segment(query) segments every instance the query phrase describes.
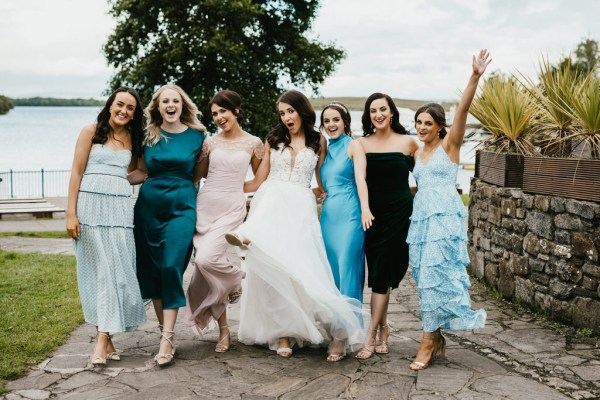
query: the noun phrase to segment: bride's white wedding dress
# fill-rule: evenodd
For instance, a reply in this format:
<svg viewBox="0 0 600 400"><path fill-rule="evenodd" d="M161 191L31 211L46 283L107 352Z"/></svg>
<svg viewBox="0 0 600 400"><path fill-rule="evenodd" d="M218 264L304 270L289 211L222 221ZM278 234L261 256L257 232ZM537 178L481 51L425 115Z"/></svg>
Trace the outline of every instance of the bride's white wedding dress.
<svg viewBox="0 0 600 400"><path fill-rule="evenodd" d="M315 197L309 186L319 157L309 148L301 149L293 161L290 148L281 150L272 149L270 155L270 173L253 198L247 221L235 231L252 242L241 267L247 272L242 284L244 293L242 297L238 338L241 343L265 345L276 351L279 337L289 337L292 346L325 345L336 339L346 341L346 350L355 351L363 346L367 319L361 305L357 300L342 295L336 287L327 258L318 218Z"/></svg>

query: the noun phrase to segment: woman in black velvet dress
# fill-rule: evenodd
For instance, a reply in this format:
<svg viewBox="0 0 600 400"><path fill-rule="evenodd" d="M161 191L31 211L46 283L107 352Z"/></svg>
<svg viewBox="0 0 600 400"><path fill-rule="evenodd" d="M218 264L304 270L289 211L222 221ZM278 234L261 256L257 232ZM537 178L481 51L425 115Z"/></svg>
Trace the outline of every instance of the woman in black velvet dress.
<svg viewBox="0 0 600 400"><path fill-rule="evenodd" d="M369 195L369 206L374 217L372 226L366 233L365 249L368 271L368 286L372 288L371 307L371 322L369 339L361 351L357 354L357 358L364 359L370 358L374 353L386 354L390 351L388 345L389 329L387 322L387 313L390 291L398 287L408 268L408 246L406 241L412 210L413 198L408 185L408 174L414 164L414 154L418 147L416 141L407 135L405 128L399 123L399 113L392 99L387 95L375 92L367 99L362 118L364 137L359 139L365 151L367 159L367 183Z"/></svg>

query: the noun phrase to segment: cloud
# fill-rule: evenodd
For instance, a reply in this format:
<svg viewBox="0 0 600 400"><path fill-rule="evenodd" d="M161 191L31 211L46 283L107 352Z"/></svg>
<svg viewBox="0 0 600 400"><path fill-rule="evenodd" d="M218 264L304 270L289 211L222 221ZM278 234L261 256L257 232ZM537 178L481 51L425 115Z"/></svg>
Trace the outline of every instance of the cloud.
<svg viewBox="0 0 600 400"><path fill-rule="evenodd" d="M489 70L499 69L509 74L518 70L534 76L539 55L547 55L553 62L572 51L583 38L590 37L600 40L600 24L596 21L600 11L600 2L593 0L546 0L542 2L531 0L430 0L379 0L375 2L360 0L324 0L310 35L326 42L332 41L347 51L347 57L321 88L321 94L327 96L366 96L375 91L384 91L396 97L438 100L455 98L469 77L471 56L484 46L490 50L494 60ZM98 96L112 73L100 51L115 23L107 13L109 7L106 0L21 0L0 2L0 55L0 92L15 97L41 94L58 96L62 93L80 93L83 97Z"/></svg>

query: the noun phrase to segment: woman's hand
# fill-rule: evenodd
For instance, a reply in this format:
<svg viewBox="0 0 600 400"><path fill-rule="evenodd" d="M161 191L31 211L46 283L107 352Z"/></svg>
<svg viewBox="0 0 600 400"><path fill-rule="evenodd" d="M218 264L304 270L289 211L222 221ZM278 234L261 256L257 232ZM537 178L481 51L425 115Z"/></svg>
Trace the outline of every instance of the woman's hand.
<svg viewBox="0 0 600 400"><path fill-rule="evenodd" d="M327 193L326 192L321 190L319 187L314 187L316 188L312 188L312 190L316 198L317 202L317 203L321 204L325 199L327 195Z"/></svg>
<svg viewBox="0 0 600 400"><path fill-rule="evenodd" d="M492 60L489 56L487 49L482 49L477 56L473 56L472 69L473 67L473 74L480 76L484 73L487 67Z"/></svg>
<svg viewBox="0 0 600 400"><path fill-rule="evenodd" d="M75 216L67 216L66 223L66 230L69 236L74 239L77 240L79 239L80 231L80 225L77 217Z"/></svg>
<svg viewBox="0 0 600 400"><path fill-rule="evenodd" d="M368 230L372 225L373 223L374 217L371 212L370 209L367 209L362 211L361 215L361 219L363 228L364 231Z"/></svg>

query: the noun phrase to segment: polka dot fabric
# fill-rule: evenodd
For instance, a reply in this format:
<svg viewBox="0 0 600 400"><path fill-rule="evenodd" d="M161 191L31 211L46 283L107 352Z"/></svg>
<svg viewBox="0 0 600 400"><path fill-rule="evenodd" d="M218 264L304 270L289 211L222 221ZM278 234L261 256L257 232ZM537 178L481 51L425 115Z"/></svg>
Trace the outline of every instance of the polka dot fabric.
<svg viewBox="0 0 600 400"><path fill-rule="evenodd" d="M119 332L135 330L139 325L145 322L145 312L136 275L135 247L133 233L133 204L131 200L131 187L127 180L127 169L132 155L128 150L116 151L96 143L92 148L80 188L77 205L77 214L81 228L80 240L73 242L77 260L78 287L85 320L105 332Z"/></svg>

